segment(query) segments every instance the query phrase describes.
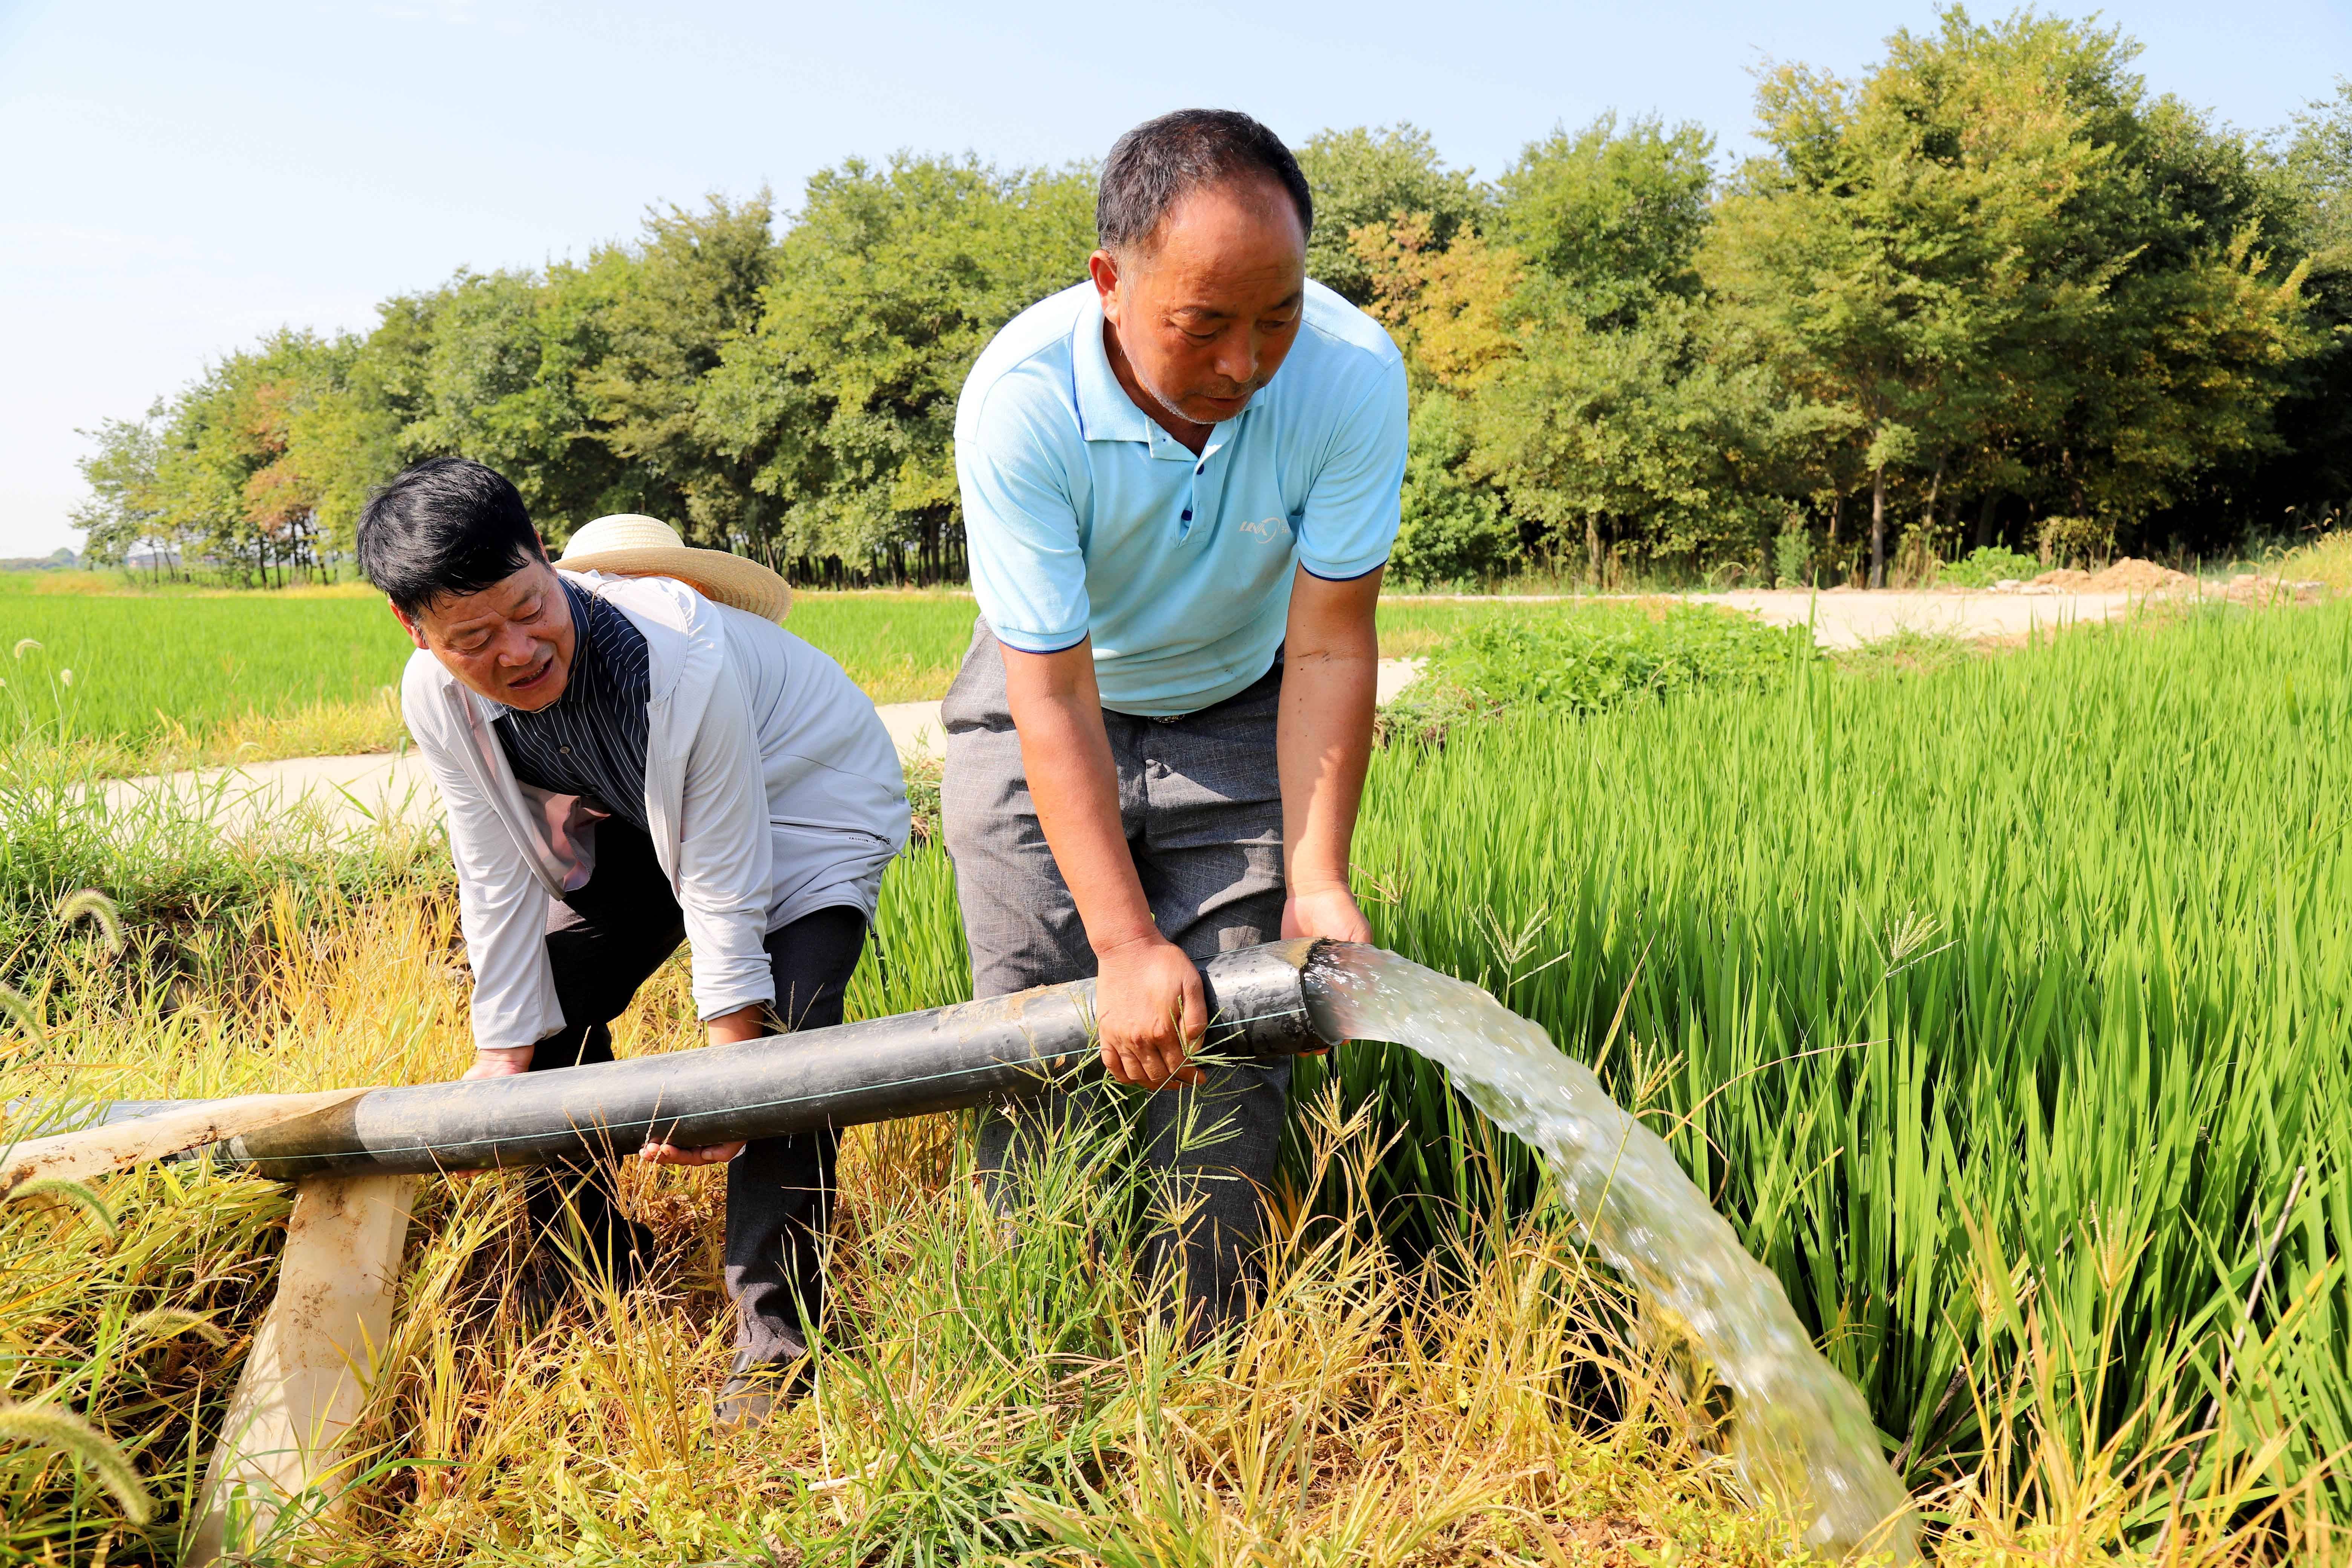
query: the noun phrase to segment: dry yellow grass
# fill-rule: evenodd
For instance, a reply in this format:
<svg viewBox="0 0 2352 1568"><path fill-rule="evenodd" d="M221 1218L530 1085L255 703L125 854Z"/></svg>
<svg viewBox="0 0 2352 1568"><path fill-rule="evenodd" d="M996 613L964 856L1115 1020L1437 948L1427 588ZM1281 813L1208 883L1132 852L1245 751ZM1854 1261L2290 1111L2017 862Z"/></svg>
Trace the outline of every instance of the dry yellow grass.
<svg viewBox="0 0 2352 1568"><path fill-rule="evenodd" d="M2288 581L2317 581L2337 593L2352 592L2352 530L2329 532L2312 542L2291 551L2268 575Z"/></svg>

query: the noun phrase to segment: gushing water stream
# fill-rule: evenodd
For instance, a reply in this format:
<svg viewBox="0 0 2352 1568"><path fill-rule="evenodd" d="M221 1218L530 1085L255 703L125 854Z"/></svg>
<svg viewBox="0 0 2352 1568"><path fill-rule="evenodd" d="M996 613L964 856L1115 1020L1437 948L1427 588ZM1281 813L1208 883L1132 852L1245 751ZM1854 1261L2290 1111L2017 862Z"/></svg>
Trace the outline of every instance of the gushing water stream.
<svg viewBox="0 0 2352 1568"><path fill-rule="evenodd" d="M1398 1042L1441 1065L1481 1111L1538 1152L1597 1253L1682 1321L1736 1397L1732 1426L1735 1458L1750 1483L1812 1521L1806 1542L1829 1555L1916 1562L1916 1526L1906 1495L1881 1455L1874 1426L1856 1389L1818 1352L1773 1275L1753 1259L1680 1167L1664 1142L1614 1104L1589 1068L1557 1048L1542 1029L1475 987L1375 948L1327 948L1307 973L1309 1005L1327 1037Z"/></svg>

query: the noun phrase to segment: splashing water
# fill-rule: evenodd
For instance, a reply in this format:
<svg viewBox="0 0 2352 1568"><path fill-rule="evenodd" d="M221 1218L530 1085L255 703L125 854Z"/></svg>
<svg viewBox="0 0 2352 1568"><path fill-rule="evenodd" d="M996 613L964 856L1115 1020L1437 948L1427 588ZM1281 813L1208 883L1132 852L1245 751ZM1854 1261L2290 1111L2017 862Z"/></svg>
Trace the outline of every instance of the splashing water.
<svg viewBox="0 0 2352 1568"><path fill-rule="evenodd" d="M1309 1004L1326 1037L1398 1042L1444 1067L1481 1111L1539 1152L1597 1253L1682 1321L1735 1395L1734 1455L1748 1480L1801 1516L1813 1515L1806 1543L1831 1555L1916 1563L1916 1526L1907 1497L1882 1457L1875 1427L1856 1389L1819 1354L1774 1276L1753 1259L1680 1167L1664 1142L1613 1103L1588 1068L1558 1049L1542 1029L1474 986L1375 948L1336 945L1323 949L1306 973Z"/></svg>

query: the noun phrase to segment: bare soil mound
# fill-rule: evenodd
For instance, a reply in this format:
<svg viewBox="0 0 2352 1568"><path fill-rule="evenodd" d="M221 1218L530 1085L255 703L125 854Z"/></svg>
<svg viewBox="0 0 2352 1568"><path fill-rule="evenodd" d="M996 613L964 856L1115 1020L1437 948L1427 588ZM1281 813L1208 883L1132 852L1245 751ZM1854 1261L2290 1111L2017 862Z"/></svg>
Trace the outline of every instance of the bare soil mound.
<svg viewBox="0 0 2352 1568"><path fill-rule="evenodd" d="M2192 576L2142 559L2126 557L2096 573L2064 568L2044 573L2032 579L2029 586L2074 593L2124 593L2146 595L2192 591L2197 584Z"/></svg>

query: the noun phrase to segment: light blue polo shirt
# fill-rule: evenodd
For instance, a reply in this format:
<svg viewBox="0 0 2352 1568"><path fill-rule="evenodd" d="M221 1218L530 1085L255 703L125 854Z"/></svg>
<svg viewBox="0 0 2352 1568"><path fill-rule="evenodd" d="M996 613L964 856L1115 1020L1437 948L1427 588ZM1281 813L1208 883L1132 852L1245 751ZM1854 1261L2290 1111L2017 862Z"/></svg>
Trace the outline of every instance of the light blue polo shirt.
<svg viewBox="0 0 2352 1568"><path fill-rule="evenodd" d="M982 614L1004 645L1027 652L1060 652L1090 637L1103 706L1128 714L1163 718L1200 710L1241 691L1268 670L1284 637L1295 564L1331 580L1357 577L1385 563L1397 531L1407 434L1407 391L1402 355L1383 329L1335 293L1309 280L1300 331L1278 372L1237 416L1216 426L1197 458L1133 403L1114 375L1103 344L1101 306L1091 281L1057 293L1014 318L979 357L960 395L955 445L973 589Z"/></svg>

